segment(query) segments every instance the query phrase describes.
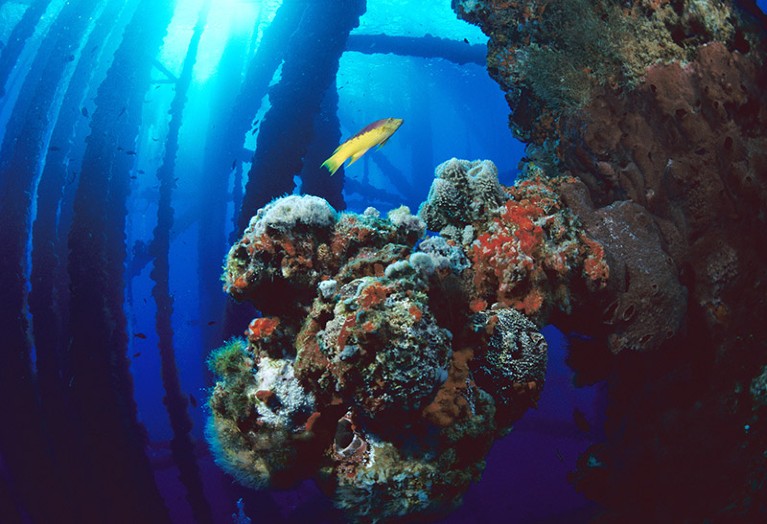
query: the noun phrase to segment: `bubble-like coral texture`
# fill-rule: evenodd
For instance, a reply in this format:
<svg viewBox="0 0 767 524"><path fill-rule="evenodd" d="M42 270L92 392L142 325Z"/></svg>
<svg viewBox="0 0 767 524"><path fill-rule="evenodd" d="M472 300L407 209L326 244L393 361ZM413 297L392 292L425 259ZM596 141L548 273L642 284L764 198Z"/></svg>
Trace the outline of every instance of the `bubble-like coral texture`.
<svg viewBox="0 0 767 524"><path fill-rule="evenodd" d="M547 342L534 323L517 310L507 308L494 311L484 311L477 314L472 318L474 329L484 337L483 342L474 353L472 364L474 381L482 388L491 392L495 401L499 427L510 426L506 421L518 418L517 409L525 410L530 402L537 402L544 382L547 363Z"/></svg>
<svg viewBox="0 0 767 524"><path fill-rule="evenodd" d="M336 212L324 199L309 195L292 195L275 200L260 210L255 217L251 219L250 225L255 235L261 235L270 229L280 231L287 232L301 226L324 228L330 227L336 220Z"/></svg>

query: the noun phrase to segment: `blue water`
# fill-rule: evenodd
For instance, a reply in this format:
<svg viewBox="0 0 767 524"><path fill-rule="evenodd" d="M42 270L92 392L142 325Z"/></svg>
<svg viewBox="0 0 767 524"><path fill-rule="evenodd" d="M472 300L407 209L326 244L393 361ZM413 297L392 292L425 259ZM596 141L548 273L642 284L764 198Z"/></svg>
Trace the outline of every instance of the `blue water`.
<svg viewBox="0 0 767 524"><path fill-rule="evenodd" d="M172 203L176 218L171 237L169 290L173 300L173 342L181 390L190 398L188 407L204 491L216 522L231 522L240 498L243 510L255 523L332 521L339 518L311 480L291 491L253 492L241 487L214 465L204 440L205 403L212 380L204 364L209 352L228 335L223 328L224 292L213 310L206 301L206 290L220 275L206 268L223 264L228 242L199 246L202 225L207 221L205 169L211 134L227 123L221 110L231 89L223 82L222 57L230 44L254 51L281 2L277 1L215 0L202 35L180 130ZM404 119L405 124L380 151L372 152L344 172L347 181L343 195L349 211L360 212L372 204L384 212L403 203L415 210L428 193L434 167L448 158L490 159L497 165L502 184L512 184L525 147L511 136L507 123L508 108L502 92L481 64L457 64L446 59L348 52L341 56L336 82L341 135L346 139L371 121L391 116ZM127 349L139 421L147 430L146 452L173 523L195 522L168 445L173 435L166 407L155 321L157 310L152 294L151 264L132 266L141 246L151 243L156 225L160 185L154 175L162 160L169 123L168 110L176 92L167 74L179 75L204 0L179 0L152 73L153 83L144 98L139 135L134 144L125 144L132 159L125 238L128 255L125 268L139 267L126 281L124 299L128 338ZM448 523L553 522L585 522L593 515L594 507L567 482L578 456L598 439L604 400L601 385L575 388L572 373L565 363L567 352L564 336L552 325L543 331L549 343L549 370L541 400L489 454L484 478L468 490L462 507L443 521ZM478 28L457 19L448 0L371 0L353 35L433 36L481 47L488 41ZM129 1L113 22L116 28L103 42L89 42L73 52L73 65L89 54L96 55L88 84L75 108L62 106L68 82L75 72L69 69L50 109L50 125L42 150L65 146L50 142L54 123L64 112L82 112L72 128L68 169L75 183L66 187L60 217L72 216L71 201L78 175L99 84L106 75L121 34L137 3ZM65 5L64 0L52 0L8 77L0 104L0 141L7 139L15 105L28 84L27 71L40 43ZM269 96L252 102L254 129L243 138L243 156L232 161L245 174L259 137L258 124L269 112ZM0 42L5 44L30 2L0 0ZM234 228L235 208L230 202L221 239L227 238ZM230 196L246 183L223 168ZM394 166L405 178L392 181L384 165ZM573 419L577 409L590 424L586 430ZM355 191L356 183L365 183L366 192ZM34 344L29 359L36 360ZM767 0L756 2L764 10ZM279 83L279 71L271 82Z"/></svg>

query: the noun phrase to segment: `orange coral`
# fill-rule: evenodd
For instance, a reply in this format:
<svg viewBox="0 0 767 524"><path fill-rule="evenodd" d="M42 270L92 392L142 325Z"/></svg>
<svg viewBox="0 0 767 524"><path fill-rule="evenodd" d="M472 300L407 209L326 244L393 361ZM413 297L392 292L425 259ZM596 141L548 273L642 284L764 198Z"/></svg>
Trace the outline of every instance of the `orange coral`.
<svg viewBox="0 0 767 524"><path fill-rule="evenodd" d="M369 309L382 303L386 298L388 290L384 285L378 282L373 282L362 290L356 302L364 309Z"/></svg>
<svg viewBox="0 0 767 524"><path fill-rule="evenodd" d="M308 431L312 431L314 426L319 418L321 417L321 413L316 411L314 411L308 418L305 424L304 430Z"/></svg>
<svg viewBox="0 0 767 524"><path fill-rule="evenodd" d="M569 280L582 272L589 285L603 286L608 277L609 269L604 259L604 251L601 245L583 234L579 220L563 207L558 192L562 186L574 182L569 176L552 179L537 174L520 181L508 191L512 198L499 210L499 214L481 227L470 253L473 264L475 285L481 298L514 308L530 316L544 315L552 304L567 310L569 306ZM474 301L470 306L475 313L481 302Z"/></svg>
<svg viewBox="0 0 767 524"><path fill-rule="evenodd" d="M486 300L480 298L476 298L471 301L469 305L470 309L473 313L477 313L486 309L488 305Z"/></svg>
<svg viewBox="0 0 767 524"><path fill-rule="evenodd" d="M468 362L473 358L473 349L465 348L453 352L451 365L448 374L448 378L438 391L433 401L424 408L422 412L423 417L434 425L441 427L447 427L461 420L465 420L471 416L471 409L466 398L465 393L468 386L469 370Z"/></svg>
<svg viewBox="0 0 767 524"><path fill-rule="evenodd" d="M248 284L247 280L244 275L241 275L236 278L232 284L233 287L239 290L242 290L246 288Z"/></svg>
<svg viewBox="0 0 767 524"><path fill-rule="evenodd" d="M356 315L354 314L347 315L341 328L338 337L338 348L344 348L350 334L348 330L356 325Z"/></svg>
<svg viewBox="0 0 767 524"><path fill-rule="evenodd" d="M415 322L419 322L422 318L423 314L422 310L417 306L416 305L412 305L409 309L409 313L413 318Z"/></svg>
<svg viewBox="0 0 767 524"><path fill-rule="evenodd" d="M279 317L260 317L252 320L248 327L246 334L249 340L254 341L263 338L270 337L274 332L280 323Z"/></svg>
<svg viewBox="0 0 767 524"><path fill-rule="evenodd" d="M535 288L526 295L525 295L523 299L517 301L512 304L514 308L524 313L525 315L532 316L539 312L544 302L544 296L540 289Z"/></svg>
<svg viewBox="0 0 767 524"><path fill-rule="evenodd" d="M600 287L604 287L609 277L609 267L604 259L604 248L600 243L590 238L583 234L580 239L587 246L592 253L584 259L584 272L591 281L597 283Z"/></svg>

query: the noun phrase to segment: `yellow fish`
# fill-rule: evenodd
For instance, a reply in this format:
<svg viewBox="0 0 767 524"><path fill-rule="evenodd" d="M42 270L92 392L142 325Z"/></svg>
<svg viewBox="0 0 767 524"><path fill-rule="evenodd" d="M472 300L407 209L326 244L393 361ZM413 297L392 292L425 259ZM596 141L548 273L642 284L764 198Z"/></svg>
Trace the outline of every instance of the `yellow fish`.
<svg viewBox="0 0 767 524"><path fill-rule="evenodd" d="M385 118L374 122L366 126L355 135L341 144L334 152L332 156L322 163L322 166L327 168L332 176L348 159L352 160L345 166L348 167L365 154L371 147L375 146L382 147L396 130L402 125L404 119L392 118Z"/></svg>

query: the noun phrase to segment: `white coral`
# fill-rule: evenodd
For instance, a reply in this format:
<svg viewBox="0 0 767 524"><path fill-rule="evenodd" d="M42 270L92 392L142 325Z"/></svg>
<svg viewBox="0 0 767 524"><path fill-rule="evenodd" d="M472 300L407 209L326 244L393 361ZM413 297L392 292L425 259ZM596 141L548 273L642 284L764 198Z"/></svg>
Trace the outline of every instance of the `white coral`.
<svg viewBox="0 0 767 524"><path fill-rule="evenodd" d="M298 224L328 228L334 224L337 218L337 213L327 201L319 197L310 195L291 195L276 199L258 211L257 215L251 219L250 225L255 235L263 234L269 228L287 232L292 229Z"/></svg>

